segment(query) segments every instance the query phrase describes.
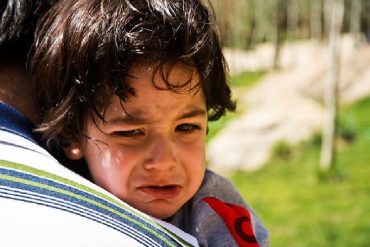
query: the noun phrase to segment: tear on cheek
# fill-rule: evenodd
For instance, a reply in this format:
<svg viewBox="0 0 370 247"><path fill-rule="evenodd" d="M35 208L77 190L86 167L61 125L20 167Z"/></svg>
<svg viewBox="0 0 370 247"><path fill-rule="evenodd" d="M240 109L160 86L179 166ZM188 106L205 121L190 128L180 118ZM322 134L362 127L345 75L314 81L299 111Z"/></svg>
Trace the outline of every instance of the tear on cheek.
<svg viewBox="0 0 370 247"><path fill-rule="evenodd" d="M113 162L112 157L110 153L106 153L103 157L101 161L101 166L105 169L111 169Z"/></svg>

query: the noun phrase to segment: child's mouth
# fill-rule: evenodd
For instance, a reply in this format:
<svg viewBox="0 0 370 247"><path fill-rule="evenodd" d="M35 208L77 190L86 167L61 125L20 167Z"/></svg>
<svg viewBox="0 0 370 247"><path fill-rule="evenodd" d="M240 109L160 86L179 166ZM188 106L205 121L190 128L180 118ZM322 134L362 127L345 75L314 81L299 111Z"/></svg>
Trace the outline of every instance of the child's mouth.
<svg viewBox="0 0 370 247"><path fill-rule="evenodd" d="M177 185L168 185L164 186L144 186L139 188L141 191L156 198L161 199L165 199L172 198L176 196L180 193L181 187Z"/></svg>

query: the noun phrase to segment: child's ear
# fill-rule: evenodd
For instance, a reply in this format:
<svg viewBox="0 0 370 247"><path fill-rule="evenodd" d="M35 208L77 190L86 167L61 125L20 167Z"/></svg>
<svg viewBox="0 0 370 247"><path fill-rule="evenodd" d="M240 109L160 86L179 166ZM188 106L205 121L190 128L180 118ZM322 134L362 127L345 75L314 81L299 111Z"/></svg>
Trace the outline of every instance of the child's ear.
<svg viewBox="0 0 370 247"><path fill-rule="evenodd" d="M73 142L67 147L63 148L64 154L71 160L78 160L82 158L83 158L84 155L82 150L82 146L80 142Z"/></svg>

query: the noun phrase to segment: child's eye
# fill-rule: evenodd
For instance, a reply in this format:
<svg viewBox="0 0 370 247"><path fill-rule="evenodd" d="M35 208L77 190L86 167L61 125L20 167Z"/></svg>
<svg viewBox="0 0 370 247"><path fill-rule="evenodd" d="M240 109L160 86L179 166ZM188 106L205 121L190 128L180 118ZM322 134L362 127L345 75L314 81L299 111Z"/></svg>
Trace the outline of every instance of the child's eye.
<svg viewBox="0 0 370 247"><path fill-rule="evenodd" d="M135 137L139 136L144 135L144 132L139 129L133 129L135 130L121 131L116 131L112 133L116 136L123 137Z"/></svg>
<svg viewBox="0 0 370 247"><path fill-rule="evenodd" d="M186 132L190 132L201 129L199 125L191 124L181 124L176 127L176 131Z"/></svg>

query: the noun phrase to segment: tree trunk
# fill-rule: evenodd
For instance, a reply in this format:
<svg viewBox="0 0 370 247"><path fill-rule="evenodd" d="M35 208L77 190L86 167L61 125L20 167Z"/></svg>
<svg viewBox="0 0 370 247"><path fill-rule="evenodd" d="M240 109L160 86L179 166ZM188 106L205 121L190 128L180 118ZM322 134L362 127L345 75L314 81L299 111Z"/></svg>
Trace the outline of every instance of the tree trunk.
<svg viewBox="0 0 370 247"><path fill-rule="evenodd" d="M321 0L311 0L310 4L310 28L311 38L317 40L321 39L322 35L322 4Z"/></svg>
<svg viewBox="0 0 370 247"><path fill-rule="evenodd" d="M323 132L320 167L321 171L326 172L332 169L335 165L335 149L336 129L337 107L337 93L339 69L339 42L344 10L343 0L326 0L331 2L329 43L330 55L330 66L328 78L325 89L325 99L326 111L324 121Z"/></svg>
<svg viewBox="0 0 370 247"><path fill-rule="evenodd" d="M274 14L272 20L274 25L271 25L275 28L274 29L273 33L274 35L272 39L275 47L273 61L273 68L276 69L280 68L280 55L283 38L283 35L285 31L284 28L284 24L286 16L286 0L274 0L273 7L273 12Z"/></svg>
<svg viewBox="0 0 370 247"><path fill-rule="evenodd" d="M231 22L232 12L232 0L213 0L212 3L215 9L216 14L216 18L218 21L221 37L224 46L232 46L232 39L233 27Z"/></svg>
<svg viewBox="0 0 370 247"><path fill-rule="evenodd" d="M324 20L323 31L323 38L328 39L331 31L331 27L333 7L333 2L336 0L323 0L323 11L324 15L323 22Z"/></svg>
<svg viewBox="0 0 370 247"><path fill-rule="evenodd" d="M268 29L267 17L268 15L267 14L268 4L261 1L254 1L255 23L255 29L253 33L253 43L259 43L266 40L267 36L266 34Z"/></svg>
<svg viewBox="0 0 370 247"><path fill-rule="evenodd" d="M290 33L292 37L295 37L296 36L299 24L299 16L300 12L299 3L297 0L291 0L288 5L287 8L287 32Z"/></svg>
<svg viewBox="0 0 370 247"><path fill-rule="evenodd" d="M350 28L350 32L354 35L355 41L355 45L357 45L360 40L360 35L361 17L361 0L352 0L351 3L351 9Z"/></svg>

